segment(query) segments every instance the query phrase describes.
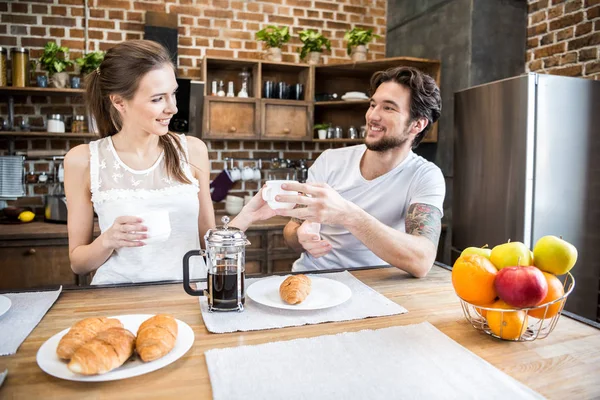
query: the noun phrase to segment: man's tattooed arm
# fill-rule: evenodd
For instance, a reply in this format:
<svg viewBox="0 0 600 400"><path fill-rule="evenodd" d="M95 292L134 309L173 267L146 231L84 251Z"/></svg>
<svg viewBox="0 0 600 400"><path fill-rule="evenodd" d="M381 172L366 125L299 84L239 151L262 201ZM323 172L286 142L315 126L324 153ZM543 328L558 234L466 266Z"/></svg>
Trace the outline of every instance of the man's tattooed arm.
<svg viewBox="0 0 600 400"><path fill-rule="evenodd" d="M424 236L433 242L436 247L437 247L441 231L441 220L442 216L441 211L437 208L428 204L418 203L410 205L405 222L405 227L406 233L417 236Z"/></svg>

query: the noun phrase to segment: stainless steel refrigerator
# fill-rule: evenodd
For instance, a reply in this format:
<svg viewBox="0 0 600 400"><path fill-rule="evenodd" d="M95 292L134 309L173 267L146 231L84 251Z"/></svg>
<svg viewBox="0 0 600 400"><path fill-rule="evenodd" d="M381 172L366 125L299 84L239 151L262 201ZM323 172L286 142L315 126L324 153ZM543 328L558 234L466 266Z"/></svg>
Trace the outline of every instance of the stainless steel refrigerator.
<svg viewBox="0 0 600 400"><path fill-rule="evenodd" d="M576 288L567 301L566 310L598 322L600 277L600 82L586 79L537 74L527 74L455 92L455 129L452 216L452 251L454 260L463 249L470 246L495 245L509 241L521 241L531 248L540 237L547 235L561 236L578 248L578 262L571 271L576 281Z"/></svg>

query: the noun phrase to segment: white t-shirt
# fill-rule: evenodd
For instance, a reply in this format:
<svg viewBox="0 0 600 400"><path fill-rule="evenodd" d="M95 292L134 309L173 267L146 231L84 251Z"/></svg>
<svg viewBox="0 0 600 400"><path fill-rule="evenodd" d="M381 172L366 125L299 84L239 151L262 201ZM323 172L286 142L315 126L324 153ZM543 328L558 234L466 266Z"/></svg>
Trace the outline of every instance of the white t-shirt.
<svg viewBox="0 0 600 400"><path fill-rule="evenodd" d="M411 150L405 160L389 172L370 181L365 179L360 172L360 162L366 150L365 144L324 151L309 169L307 183L326 183L334 189L345 199L352 202L383 223L401 232L405 232L405 217L410 205L416 203L425 203L438 208L443 214L443 204L445 193L445 182L441 170L434 164L415 154ZM304 271L384 265L388 264L378 257L346 229L339 225L323 225L320 232L321 237L331 243L333 249L326 255L316 259L305 251L293 266L293 271Z"/></svg>

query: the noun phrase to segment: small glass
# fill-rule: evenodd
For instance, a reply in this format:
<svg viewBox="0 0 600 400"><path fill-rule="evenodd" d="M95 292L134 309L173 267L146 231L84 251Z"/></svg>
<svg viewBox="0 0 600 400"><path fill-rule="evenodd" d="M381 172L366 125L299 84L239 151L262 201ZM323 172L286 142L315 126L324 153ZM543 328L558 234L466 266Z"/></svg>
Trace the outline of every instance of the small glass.
<svg viewBox="0 0 600 400"><path fill-rule="evenodd" d="M46 75L38 75L36 78L37 86L41 88L46 88L48 85L48 79Z"/></svg>

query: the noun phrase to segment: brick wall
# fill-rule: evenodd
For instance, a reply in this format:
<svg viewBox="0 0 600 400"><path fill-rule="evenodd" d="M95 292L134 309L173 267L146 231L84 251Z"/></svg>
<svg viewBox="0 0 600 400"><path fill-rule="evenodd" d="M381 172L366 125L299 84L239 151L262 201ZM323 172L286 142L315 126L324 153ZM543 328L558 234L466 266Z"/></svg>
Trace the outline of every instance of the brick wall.
<svg viewBox="0 0 600 400"><path fill-rule="evenodd" d="M600 80L600 0L528 0L529 16L528 20L527 59L527 71L569 76L578 76Z"/></svg>
<svg viewBox="0 0 600 400"><path fill-rule="evenodd" d="M297 36L301 29L316 29L332 40L331 54L324 53L323 63L349 62L343 39L344 33L355 26L373 28L381 37L369 45L369 59L384 58L387 0L145 0L87 0L90 8L88 51L106 50L120 41L142 38L146 11L177 13L179 21L178 72L180 77L200 78L202 58L206 56L233 57L259 59L264 55L263 44L254 40L255 32L270 24L291 26L292 40L282 48L284 61L300 62L298 52L301 44ZM19 46L30 48L30 58L39 58L47 41L52 40L71 49L70 58L74 59L84 54L84 0L15 0L0 2L0 46L7 47ZM222 170L224 157L259 157L264 158L315 159L328 145L309 143L207 141L210 151L212 177ZM15 97L16 124L23 120L31 126L43 126L43 116L51 112L69 115L82 110L80 104L63 97ZM17 150L45 149L66 150L85 141L77 139L48 139L17 139L14 144ZM18 204L33 207L41 213L42 197L48 190L48 184L27 185L28 197L19 200ZM52 164L43 160L28 162L27 169L35 172L52 171ZM258 188L255 182L237 182L233 192L241 196ZM8 149L8 141L0 139L0 154ZM6 104L0 104L0 116L7 117ZM217 204L215 208L222 208L223 204Z"/></svg>

